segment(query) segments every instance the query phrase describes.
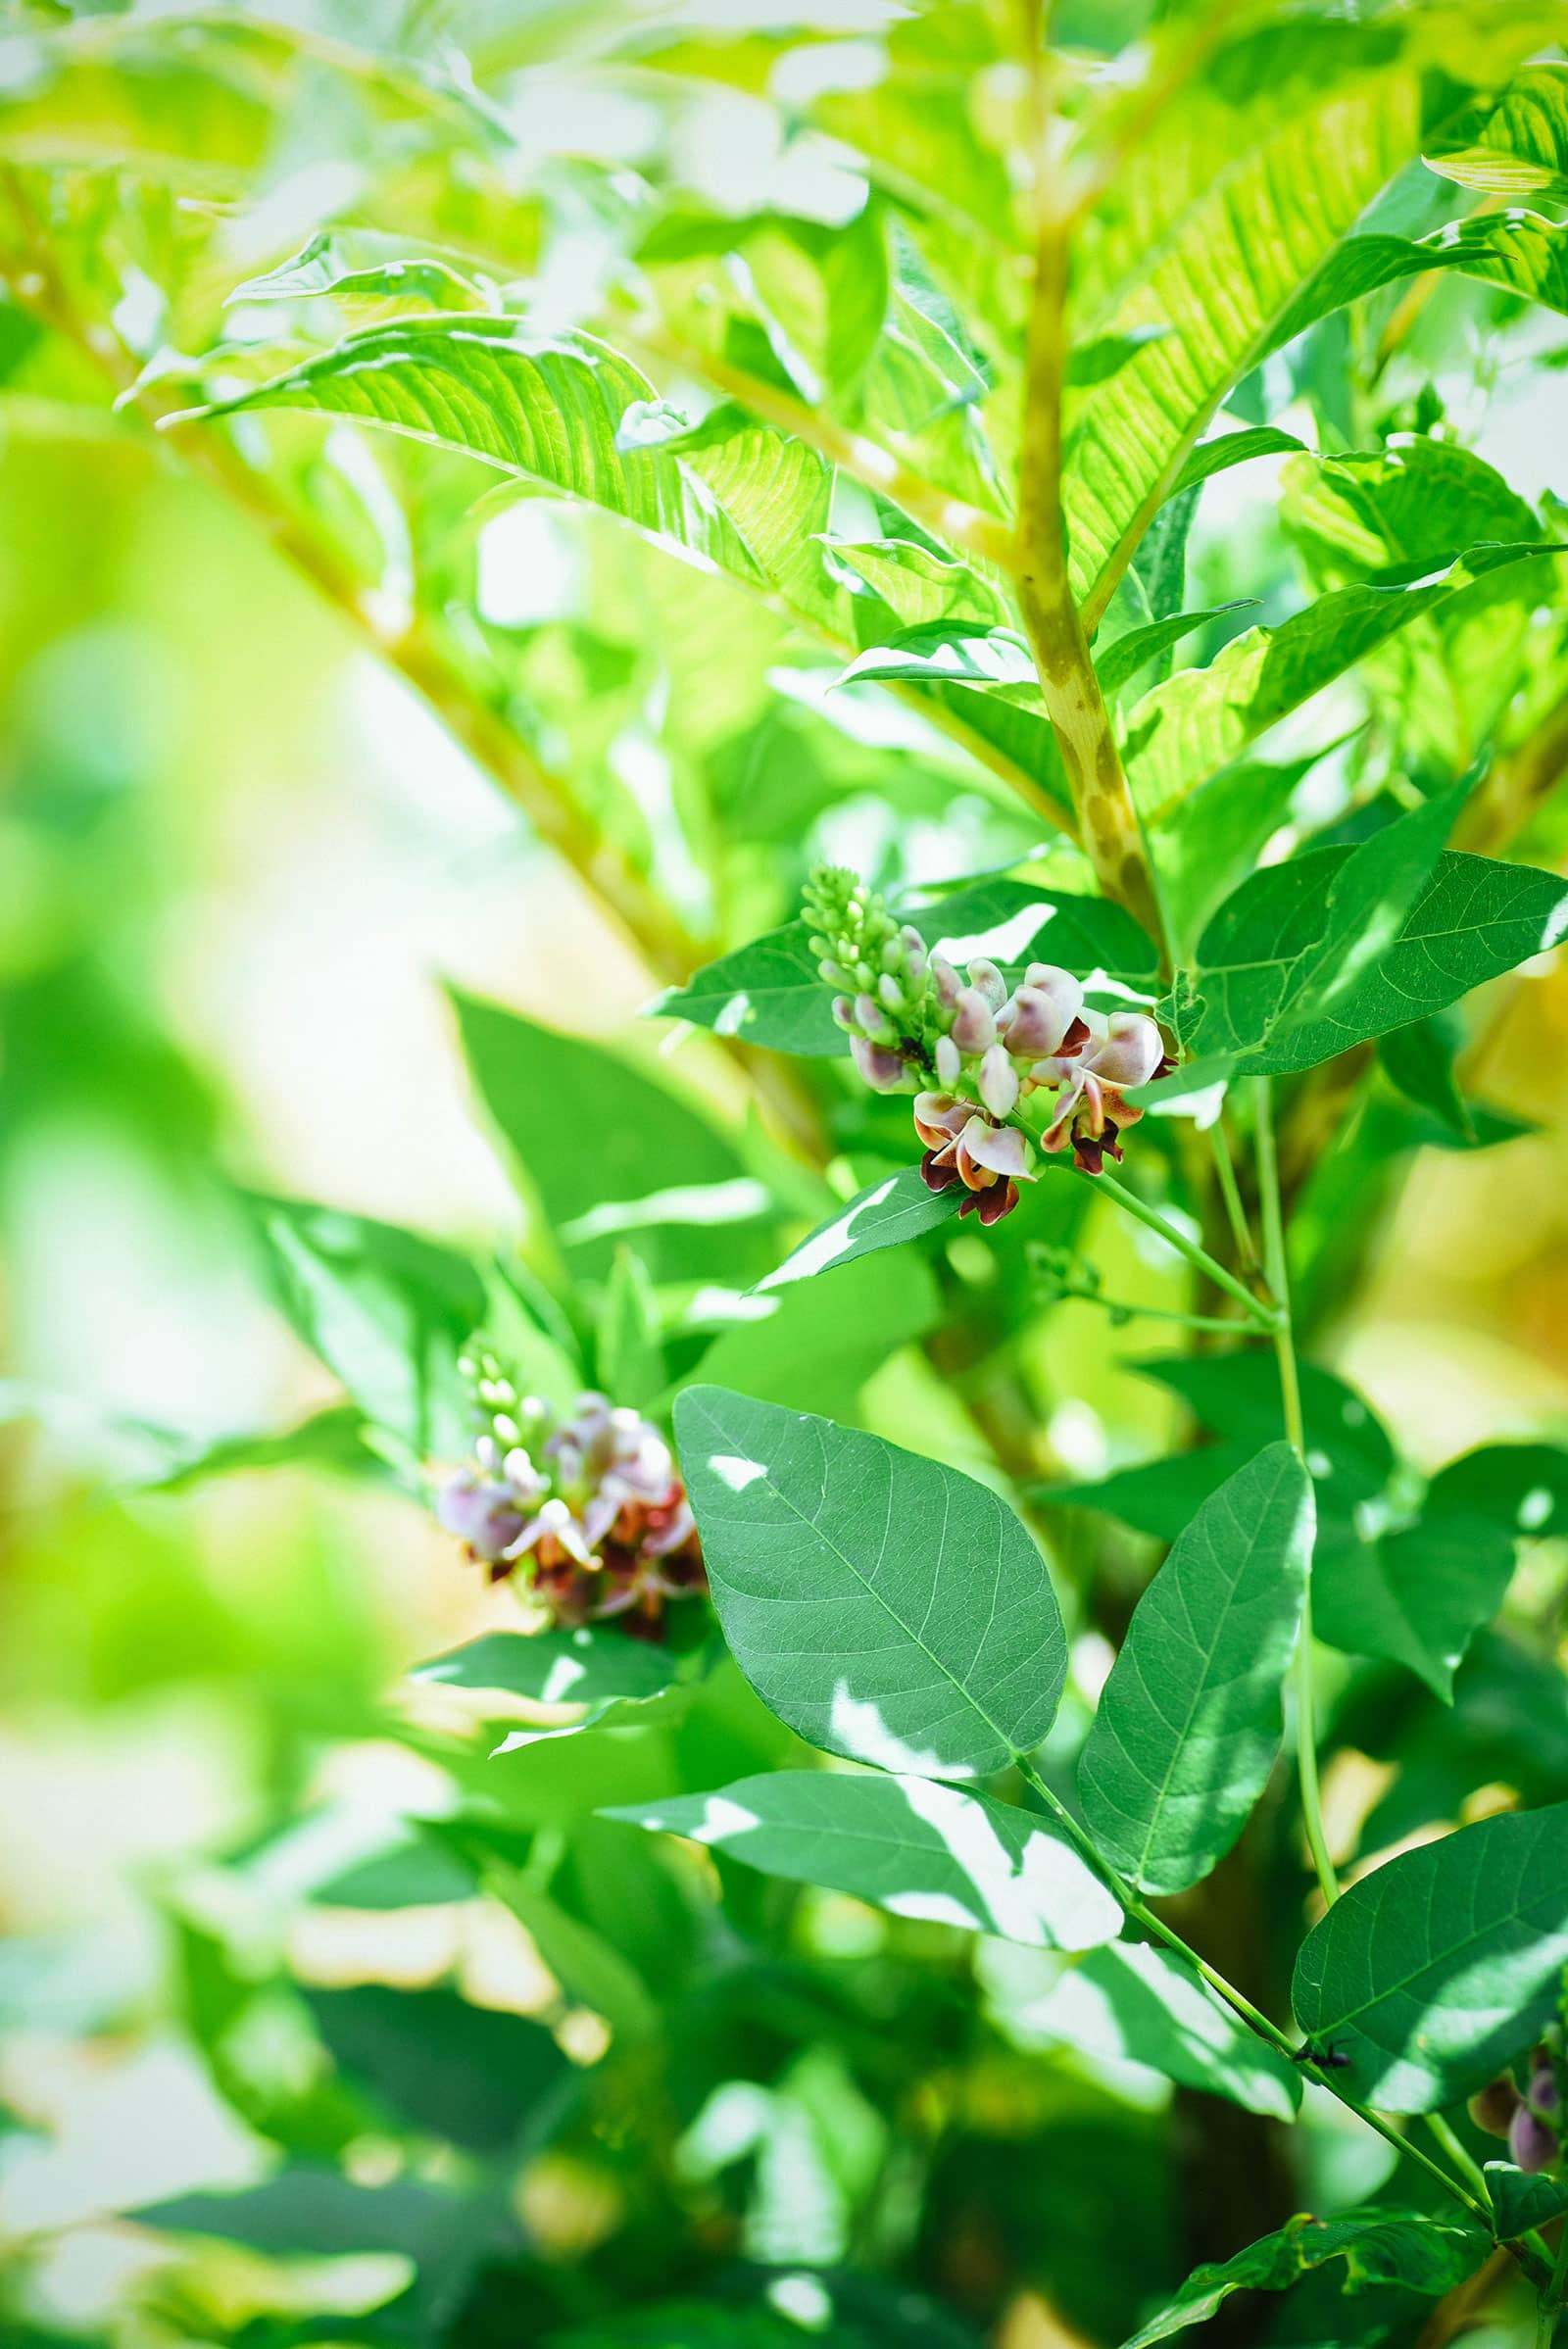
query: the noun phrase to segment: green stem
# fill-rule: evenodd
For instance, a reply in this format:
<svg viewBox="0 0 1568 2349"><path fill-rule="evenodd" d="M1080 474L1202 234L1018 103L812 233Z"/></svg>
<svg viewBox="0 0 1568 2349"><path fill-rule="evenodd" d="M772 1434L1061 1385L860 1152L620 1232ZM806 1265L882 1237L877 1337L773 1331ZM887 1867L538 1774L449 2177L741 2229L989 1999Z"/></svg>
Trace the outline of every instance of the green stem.
<svg viewBox="0 0 1568 2349"><path fill-rule="evenodd" d="M1305 1437L1290 1309L1289 1283L1269 1079L1254 1079L1255 1138L1265 1278L1278 1309L1273 1331L1287 1438L1305 1466ZM1309 1580L1293 1669L1297 1707L1297 1755L1303 1822L1315 1873L1326 1904L1332 1906L1339 1896L1339 1885L1323 1825L1318 1768L1313 1675L1311 1598Z"/></svg>
<svg viewBox="0 0 1568 2349"><path fill-rule="evenodd" d="M1452 2129L1440 2113L1425 2116L1427 2127L1435 2139L1485 2204L1490 2207L1491 2195L1484 2173Z"/></svg>
<svg viewBox="0 0 1568 2349"><path fill-rule="evenodd" d="M1019 1772L1096 1869L1104 1877L1126 1908L1127 1915L1190 1965L1256 2035L1289 2058L1296 2055L1292 2040L1140 1898L1102 1854L1094 1840L1054 1793L1030 1758L1017 1756ZM1490 2227L1491 2220L1485 2200L1478 2202L1469 2189L1400 2132L1396 2125L1348 2095L1330 2071L1314 2066L1307 2067L1320 2083L1393 2147L1428 2172L1446 2191Z"/></svg>
<svg viewBox="0 0 1568 2349"><path fill-rule="evenodd" d="M1243 1270L1256 1269L1258 1259L1238 1186L1231 1151L1221 1116L1208 1129L1222 1197Z"/></svg>
<svg viewBox="0 0 1568 2349"><path fill-rule="evenodd" d="M1256 1327L1275 1335L1279 1325L1279 1314L1261 1301L1240 1281L1201 1248L1146 1203L1133 1191L1105 1171L1094 1176L1085 1174L1080 1177L1115 1199L1121 1207L1160 1238L1214 1284L1243 1306Z"/></svg>
<svg viewBox="0 0 1568 2349"><path fill-rule="evenodd" d="M1080 1301L1105 1309L1114 1326L1135 1319L1149 1319L1203 1333L1236 1337L1243 1327L1235 1319L1194 1314L1107 1297L1093 1289L1067 1287L1054 1293L1049 1301Z"/></svg>

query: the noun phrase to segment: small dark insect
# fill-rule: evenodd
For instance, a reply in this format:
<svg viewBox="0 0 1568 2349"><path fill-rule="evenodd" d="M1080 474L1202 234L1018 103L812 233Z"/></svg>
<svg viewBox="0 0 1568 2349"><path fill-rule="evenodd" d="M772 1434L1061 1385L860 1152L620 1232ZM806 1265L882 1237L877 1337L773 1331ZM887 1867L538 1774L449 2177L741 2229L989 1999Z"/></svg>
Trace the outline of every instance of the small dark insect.
<svg viewBox="0 0 1568 2349"><path fill-rule="evenodd" d="M1351 2062L1350 2056L1330 2044L1320 2050L1307 2043L1291 2052L1290 2060L1297 2065L1312 2067L1327 2071L1348 2068Z"/></svg>

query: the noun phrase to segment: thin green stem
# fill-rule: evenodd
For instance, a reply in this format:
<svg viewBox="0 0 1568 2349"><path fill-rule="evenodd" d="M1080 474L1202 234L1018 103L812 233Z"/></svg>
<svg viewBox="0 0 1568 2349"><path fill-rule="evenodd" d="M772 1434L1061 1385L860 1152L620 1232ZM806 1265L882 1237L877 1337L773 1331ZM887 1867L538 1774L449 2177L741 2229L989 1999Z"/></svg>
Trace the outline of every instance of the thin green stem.
<svg viewBox="0 0 1568 2349"><path fill-rule="evenodd" d="M1051 1788L1031 1759L1019 1755L1017 1764L1023 1777L1092 1864L1108 1882L1132 1919L1190 1965L1254 2033L1280 2053L1294 2058L1297 2052L1291 2039L1153 1911L1144 1903L1100 1851L1092 1837ZM1400 2153L1428 2172L1451 2196L1490 2227L1491 2222L1486 2200L1478 2201L1466 2187L1403 2134L1396 2125L1348 2095L1331 2071L1312 2065L1305 2068L1348 2109Z"/></svg>
<svg viewBox="0 0 1568 2349"><path fill-rule="evenodd" d="M1254 1079L1255 1138L1265 1278L1278 1310L1273 1332L1287 1438L1305 1466L1305 1438L1290 1308L1289 1283L1269 1079ZM1339 1885L1323 1824L1318 1767L1313 1671L1310 1581L1305 1596L1293 1670L1297 1706L1297 1755L1303 1822L1312 1861L1325 1903L1332 1906L1339 1896Z"/></svg>
<svg viewBox="0 0 1568 2349"><path fill-rule="evenodd" d="M1080 1179L1092 1182L1110 1197L1127 1212L1156 1234L1191 1264L1243 1306L1256 1327L1276 1335L1281 1317L1199 1245L1145 1202L1133 1191L1105 1171L1096 1176L1084 1175Z"/></svg>
<svg viewBox="0 0 1568 2349"><path fill-rule="evenodd" d="M1218 1117L1208 1129L1221 1194L1238 1252L1238 1258L1244 1270L1257 1269L1258 1259L1238 1186L1229 1142L1222 1117Z"/></svg>
<svg viewBox="0 0 1568 2349"><path fill-rule="evenodd" d="M1486 2205L1490 2207L1491 2195L1484 2173L1447 2122L1439 2114L1428 2114L1425 2118L1428 2129L1439 2145Z"/></svg>

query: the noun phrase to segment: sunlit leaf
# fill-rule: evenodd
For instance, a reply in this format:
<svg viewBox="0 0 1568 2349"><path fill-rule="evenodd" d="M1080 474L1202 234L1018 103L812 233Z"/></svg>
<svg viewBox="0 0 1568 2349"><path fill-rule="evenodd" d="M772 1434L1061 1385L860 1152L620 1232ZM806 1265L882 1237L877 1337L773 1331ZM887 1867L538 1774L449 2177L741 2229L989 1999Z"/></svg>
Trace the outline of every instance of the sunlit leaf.
<svg viewBox="0 0 1568 2349"><path fill-rule="evenodd" d="M1182 2084L1211 2093L1282 2121L1292 2121L1301 2104L1301 2079L1290 2062L1250 2031L1184 1959L1151 1944L1115 1941L1094 1951L1069 1970L1025 2015L1029 2031L1057 2034L1064 2043L1095 2057L1147 2065Z"/></svg>
<svg viewBox="0 0 1568 2349"><path fill-rule="evenodd" d="M1568 197L1568 68L1556 62L1539 62L1523 69L1508 84L1472 142L1429 151L1423 158L1430 169L1465 187L1510 195L1539 194L1560 200Z"/></svg>
<svg viewBox="0 0 1568 2349"><path fill-rule="evenodd" d="M1043 1560L1021 1523L993 1493L956 1472L870 1436L708 1387L687 1390L675 1403L676 1433L716 1607L732 1653L766 1703L811 1743L880 1767L948 1778L982 1777L1037 1745L1054 1720L1065 1674L1066 1652L1060 1614Z"/></svg>
<svg viewBox="0 0 1568 2349"><path fill-rule="evenodd" d="M1347 2060L1337 2076L1356 2097L1394 2113L1435 2111L1475 2090L1532 2043L1554 2009L1568 1953L1568 1803L1530 1812L1498 1815L1393 1858L1353 1884L1310 1933L1298 1954L1292 1996L1298 2023L1316 2046L1331 2046Z"/></svg>
<svg viewBox="0 0 1568 2349"><path fill-rule="evenodd" d="M1185 636L1227 612L1243 608L1245 600L1200 611L1174 613L1140 628L1132 629L1109 644L1096 664L1102 692L1109 698L1119 692L1143 667Z"/></svg>
<svg viewBox="0 0 1568 2349"><path fill-rule="evenodd" d="M1139 1602L1080 1756L1078 1780L1086 1820L1100 1846L1141 1890L1168 1894L1199 1881L1234 1843L1272 1768L1283 1729L1279 1686L1297 1639L1310 1560L1313 1517L1309 1479L1288 1444L1270 1445L1204 1503Z"/></svg>
<svg viewBox="0 0 1568 2349"><path fill-rule="evenodd" d="M841 1266L862 1255L900 1245L928 1233L956 1216L960 1201L950 1192L933 1192L925 1183L917 1166L909 1166L870 1184L821 1224L757 1286L761 1294Z"/></svg>
<svg viewBox="0 0 1568 2349"><path fill-rule="evenodd" d="M1044 1817L919 1777L786 1771L741 1781L716 1792L612 1811L609 1816L693 1838L764 1872L844 1891L905 1917L954 1925L1039 1947L1081 1949L1114 1938L1123 1921L1120 1905L1057 1825Z"/></svg>

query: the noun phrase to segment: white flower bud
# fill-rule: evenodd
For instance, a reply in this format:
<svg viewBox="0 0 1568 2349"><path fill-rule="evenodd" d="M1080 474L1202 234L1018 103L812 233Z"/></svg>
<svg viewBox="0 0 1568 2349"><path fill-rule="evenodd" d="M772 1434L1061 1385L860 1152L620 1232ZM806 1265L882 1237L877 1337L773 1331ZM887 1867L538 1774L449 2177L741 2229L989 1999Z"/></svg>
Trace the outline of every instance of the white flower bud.
<svg viewBox="0 0 1568 2349"><path fill-rule="evenodd" d="M956 1083L961 1072L962 1060L959 1049L951 1036L941 1036L937 1042L934 1054L935 1071L942 1086L949 1089Z"/></svg>
<svg viewBox="0 0 1568 2349"><path fill-rule="evenodd" d="M1018 1076L1004 1045L996 1042L983 1054L978 1075L978 1089L982 1102L997 1117L1005 1119L1016 1105L1019 1090Z"/></svg>
<svg viewBox="0 0 1568 2349"><path fill-rule="evenodd" d="M983 994L975 988L964 988L958 994L952 1029L953 1040L963 1053L972 1055L984 1052L996 1040L996 1027L992 1008Z"/></svg>

